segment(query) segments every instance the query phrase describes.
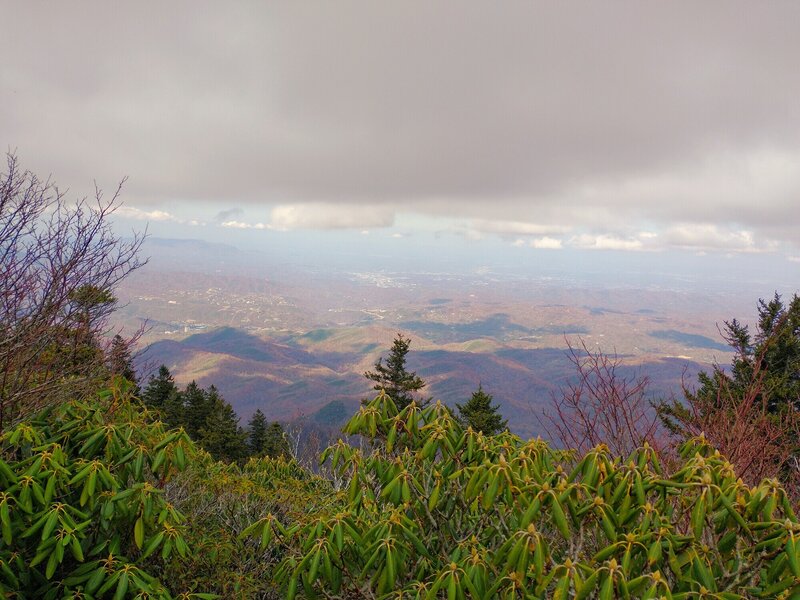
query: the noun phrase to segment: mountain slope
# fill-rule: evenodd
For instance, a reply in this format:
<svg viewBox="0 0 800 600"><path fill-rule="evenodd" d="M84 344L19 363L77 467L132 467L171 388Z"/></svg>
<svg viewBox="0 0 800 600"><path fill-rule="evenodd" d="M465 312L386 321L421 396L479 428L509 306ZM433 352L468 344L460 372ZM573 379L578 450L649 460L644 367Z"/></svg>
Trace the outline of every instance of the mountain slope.
<svg viewBox="0 0 800 600"><path fill-rule="evenodd" d="M153 369L162 363L167 365L179 383L185 384L194 379L202 386L215 385L245 421L259 407L270 419L287 420L308 417L317 423L339 425L358 408L360 400L374 394L368 381L363 376L364 367L376 359L382 349L355 341L337 346L348 349L337 352L331 350L338 335L351 336L323 329L296 338L266 339L234 328L223 328L210 332L193 335L181 341L161 341L150 345L140 361L140 370ZM408 367L423 377L429 385L423 391L425 396L439 399L452 406L457 402L463 403L480 384L494 396L515 432L525 436L545 435L538 418L555 393L574 377L574 368L562 349L524 349L472 343L451 347L460 349L421 349L408 354ZM641 371L651 377L651 394L665 396L678 389L683 375L692 378L704 365L682 359L663 358L619 367L618 374L631 378ZM490 350L473 352L463 349L471 346ZM324 350L314 351L314 338ZM435 346L420 343L419 348L430 348Z"/></svg>

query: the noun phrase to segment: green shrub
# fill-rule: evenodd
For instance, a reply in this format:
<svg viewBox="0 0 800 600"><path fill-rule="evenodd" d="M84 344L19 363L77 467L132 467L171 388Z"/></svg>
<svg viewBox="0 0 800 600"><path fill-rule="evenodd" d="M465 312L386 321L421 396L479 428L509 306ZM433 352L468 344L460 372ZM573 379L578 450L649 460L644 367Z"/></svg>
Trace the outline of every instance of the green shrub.
<svg viewBox="0 0 800 600"><path fill-rule="evenodd" d="M175 561L167 567L165 577L175 589L196 589L215 593L226 599L283 598L280 587L274 582L274 570L286 554L286 549L276 544L264 544L242 533L262 515L268 512L278 528L295 528L310 519L335 512L341 503L328 481L311 473L292 459L264 457L251 459L241 467L208 460L196 459L166 486L167 496L187 517L186 537L193 552L188 559Z"/></svg>
<svg viewBox="0 0 800 600"><path fill-rule="evenodd" d="M196 451L183 431L166 431L161 424L150 419L140 405L129 397L130 384L119 379L113 387L89 401L73 401L48 411L3 433L0 466L0 523L3 532L0 542L0 590L8 598L171 597L154 573L173 555L187 556L190 551L184 538L185 518L164 499L163 486L175 472L182 470Z"/></svg>
<svg viewBox="0 0 800 600"><path fill-rule="evenodd" d="M601 445L583 456L551 448L540 440L524 441L508 433L490 437L460 426L441 403L422 408L413 402L400 412L386 394L362 407L346 426L346 433L361 436L359 448L341 441L327 450L324 459L333 477L325 479L284 458L253 459L241 467L215 462L181 431L168 431L131 396L121 380L97 397L51 409L3 434L0 444L0 593L9 598L212 598L214 592L225 598L455 598L790 598L800 594L799 525L784 490L772 479L751 488L738 479L730 463L700 437L683 446L680 468L667 474L653 449L645 446L622 461Z"/></svg>
<svg viewBox="0 0 800 600"><path fill-rule="evenodd" d="M526 441L507 433L492 437L461 428L443 404L422 408L413 403L399 412L390 398L383 394L361 409L345 428L347 433L364 436L367 449L356 448L341 442L325 451L334 472L349 479L346 505L337 513L311 519L307 524L287 528L269 514L246 531L264 544L281 546L287 552L277 573L290 599L298 593L308 598L616 598L773 598L800 595L799 526L787 496L775 480L749 488L735 474L729 462L700 438L690 441L681 449L682 466L672 474L665 473L653 448L643 447L621 461L601 445L580 458L536 440Z"/></svg>
<svg viewBox="0 0 800 600"><path fill-rule="evenodd" d="M279 546L262 547L259 542L240 537L243 531L268 510L281 528L296 528L311 518L326 514L340 501L329 482L284 457L252 459L241 467L216 461L196 446L183 430L169 430L131 394L132 385L120 378L94 398L73 401L48 410L4 433L0 443L0 596L16 598L227 598L280 597L273 572L287 552Z"/></svg>

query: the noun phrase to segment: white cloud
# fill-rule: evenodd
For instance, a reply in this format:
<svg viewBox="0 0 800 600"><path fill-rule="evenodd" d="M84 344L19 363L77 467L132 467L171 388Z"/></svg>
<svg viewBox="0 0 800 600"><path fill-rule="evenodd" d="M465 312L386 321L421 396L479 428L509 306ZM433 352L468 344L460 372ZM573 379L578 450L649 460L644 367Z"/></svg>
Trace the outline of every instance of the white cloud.
<svg viewBox="0 0 800 600"><path fill-rule="evenodd" d="M178 219L168 212L160 210L145 211L133 206L120 206L116 211L116 215L126 218L138 220L153 221L178 221Z"/></svg>
<svg viewBox="0 0 800 600"><path fill-rule="evenodd" d="M587 249L614 250L625 250L630 251L643 249L643 241L636 239L627 239L608 234L593 235L589 234L582 234L577 236L573 236L569 241L570 245L580 248Z"/></svg>
<svg viewBox="0 0 800 600"><path fill-rule="evenodd" d="M260 222L258 223L250 223L239 221L234 220L230 220L222 223L221 224L222 227L230 228L243 229L267 229L271 227Z"/></svg>
<svg viewBox="0 0 800 600"><path fill-rule="evenodd" d="M531 240L530 245L531 247L539 249L560 249L563 247L562 240L546 236L544 237Z"/></svg>
<svg viewBox="0 0 800 600"><path fill-rule="evenodd" d="M577 248L637 251L660 251L675 249L691 251L699 256L709 253L725 253L733 255L744 253L771 252L778 250L780 246L779 242L759 236L753 231L734 226L728 226L711 223L680 223L657 233L652 231L641 231L635 234L628 234L619 231L587 233L577 234L569 239L569 245Z"/></svg>
<svg viewBox="0 0 800 600"><path fill-rule="evenodd" d="M669 246L698 251L753 252L771 251L776 249L776 243L768 240L759 242L753 232L745 229L726 228L713 224L681 224L668 228L663 235L663 243Z"/></svg>
<svg viewBox="0 0 800 600"><path fill-rule="evenodd" d="M787 256L787 260L788 260L791 262L795 262L800 263L800 256Z"/></svg>
<svg viewBox="0 0 800 600"><path fill-rule="evenodd" d="M392 209L382 206L363 206L355 204L345 204L305 203L303 204L280 205L273 208L271 212L271 224L274 228L283 230L300 229L357 229L390 227L394 222L394 213Z"/></svg>
<svg viewBox="0 0 800 600"><path fill-rule="evenodd" d="M512 244L513 246L518 247L523 247L527 244L526 243L524 239L518 238Z"/></svg>

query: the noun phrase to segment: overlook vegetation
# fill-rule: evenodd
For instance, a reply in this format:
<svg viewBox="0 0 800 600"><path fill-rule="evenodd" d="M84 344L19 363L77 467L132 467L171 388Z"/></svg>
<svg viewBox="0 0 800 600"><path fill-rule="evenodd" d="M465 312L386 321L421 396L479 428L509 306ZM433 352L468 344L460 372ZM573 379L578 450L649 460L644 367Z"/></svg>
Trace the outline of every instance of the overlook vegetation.
<svg viewBox="0 0 800 600"><path fill-rule="evenodd" d="M298 459L299 443L259 410L245 427L215 387L177 386L165 366L140 388L131 367L131 343L109 327L115 283L139 265L136 246L113 237L106 220L115 202L72 206L52 187L19 170L13 157L0 183L0 251L5 301L0 323L0 591L7 598L183 598L431 599L552 598L791 598L800 596L800 524L794 511L800 496L797 437L800 390L800 299L761 301L756 332L732 319L725 328L737 355L730 367L717 366L679 399L649 404L646 377L630 380L618 376L618 359L584 349L570 349L578 377L555 401L548 417L555 443L514 436L483 385L457 410L419 394L426 382L405 367L411 341L398 334L387 356L365 374L375 392L347 422L340 437L312 461Z"/></svg>
<svg viewBox="0 0 800 600"><path fill-rule="evenodd" d="M413 402L400 412L386 393L362 407L346 426L347 434L364 436L361 448L341 441L324 452L325 476L316 475L285 457L253 459L242 465L217 463L181 430L169 430L130 394L130 384L117 379L108 390L51 409L2 433L0 583L6 596L22 598L137 597L183 598L236 597L586 598L641 597L709 598L788 597L800 591L800 558L797 540L800 530L789 496L775 479L751 487L738 478L732 464L701 437L687 441L673 466L665 465L649 444L624 457L614 456L602 445L583 455L553 448L540 440L525 441L507 433L489 436L461 427L447 408L436 402L424 408Z"/></svg>

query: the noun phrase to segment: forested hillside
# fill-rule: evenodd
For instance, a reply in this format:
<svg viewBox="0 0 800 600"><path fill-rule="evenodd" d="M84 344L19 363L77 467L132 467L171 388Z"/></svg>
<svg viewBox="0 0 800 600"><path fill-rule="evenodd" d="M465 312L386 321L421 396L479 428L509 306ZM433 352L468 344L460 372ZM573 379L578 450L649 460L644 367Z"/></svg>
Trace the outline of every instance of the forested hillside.
<svg viewBox="0 0 800 600"><path fill-rule="evenodd" d="M386 350L374 341L367 345L344 343L336 353L317 343L299 343L295 338L280 340L265 338L238 329L225 328L191 335L180 341L166 340L153 343L140 356L137 362L143 373L153 372L163 363L185 384L193 380L204 386L216 386L244 420L259 408L282 421L293 421L302 416L311 421L341 427L370 388L363 376L365 361ZM511 418L512 431L524 437L547 435L536 416L549 405L552 395L574 378L574 369L564 348L499 348L493 351L422 349L416 343L408 358L410 367L427 381L429 393L452 407L467 400L481 382L487 384L506 415ZM644 372L650 380L649 391L652 397L667 397L680 389L682 378L693 378L706 365L684 358L655 358L642 363L627 356L619 367L620 374L630 378ZM330 415L323 409L332 402L346 406L346 412Z"/></svg>

